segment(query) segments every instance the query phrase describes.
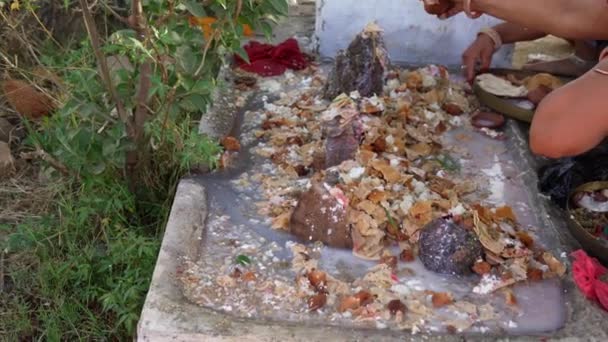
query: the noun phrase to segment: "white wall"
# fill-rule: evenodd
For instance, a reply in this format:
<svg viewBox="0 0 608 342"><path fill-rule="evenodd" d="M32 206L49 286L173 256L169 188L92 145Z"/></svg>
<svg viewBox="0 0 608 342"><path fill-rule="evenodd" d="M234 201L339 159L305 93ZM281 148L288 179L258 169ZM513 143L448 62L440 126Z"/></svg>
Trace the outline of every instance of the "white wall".
<svg viewBox="0 0 608 342"><path fill-rule="evenodd" d="M500 21L492 17L484 16L476 20L471 20L462 14L450 19L443 21L427 14L419 0L317 0L317 9L316 32L321 56L333 58L340 49L346 48L355 35L363 29L367 23L375 20L385 31L385 38L392 61L416 64L426 64L435 63L447 65L460 65L461 54L474 39L478 31L483 27L494 25ZM509 66L512 52L512 46L501 49L493 61L495 66Z"/></svg>

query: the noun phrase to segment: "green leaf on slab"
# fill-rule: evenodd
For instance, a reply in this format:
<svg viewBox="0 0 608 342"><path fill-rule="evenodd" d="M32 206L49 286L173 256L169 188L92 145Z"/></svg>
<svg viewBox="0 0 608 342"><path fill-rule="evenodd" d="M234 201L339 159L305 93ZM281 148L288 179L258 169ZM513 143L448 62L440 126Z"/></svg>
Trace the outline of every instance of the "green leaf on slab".
<svg viewBox="0 0 608 342"><path fill-rule="evenodd" d="M251 258L245 255L238 255L236 259L236 262L241 265L246 266L250 265L251 263Z"/></svg>

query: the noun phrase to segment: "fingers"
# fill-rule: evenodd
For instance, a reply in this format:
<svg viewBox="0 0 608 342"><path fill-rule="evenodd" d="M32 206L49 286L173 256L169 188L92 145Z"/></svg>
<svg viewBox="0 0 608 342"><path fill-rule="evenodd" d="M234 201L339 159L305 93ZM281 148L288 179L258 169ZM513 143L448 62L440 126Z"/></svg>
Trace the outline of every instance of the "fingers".
<svg viewBox="0 0 608 342"><path fill-rule="evenodd" d="M480 66L480 70L481 72L485 72L490 68L492 60L492 54L486 53L482 53L481 57Z"/></svg>
<svg viewBox="0 0 608 342"><path fill-rule="evenodd" d="M464 75L468 82L472 81L475 76L475 67L478 59L476 54L471 52L472 51L466 50L462 57L462 64Z"/></svg>
<svg viewBox="0 0 608 342"><path fill-rule="evenodd" d="M444 13L438 16L442 20L450 18L462 12L463 10L462 5L457 4Z"/></svg>

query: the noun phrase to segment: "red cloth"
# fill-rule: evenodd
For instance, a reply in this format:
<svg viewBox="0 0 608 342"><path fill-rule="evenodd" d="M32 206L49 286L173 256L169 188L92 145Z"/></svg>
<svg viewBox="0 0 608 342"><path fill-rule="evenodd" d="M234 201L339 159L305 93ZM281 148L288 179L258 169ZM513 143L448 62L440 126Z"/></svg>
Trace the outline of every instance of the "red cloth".
<svg viewBox="0 0 608 342"><path fill-rule="evenodd" d="M578 250L571 254L574 258L573 267L573 277L575 282L581 291L588 299L596 301L606 310L608 311L608 284L600 280L600 277L607 273L608 271L605 267L601 265L597 259L589 257L583 250Z"/></svg>
<svg viewBox="0 0 608 342"><path fill-rule="evenodd" d="M270 76L275 76L283 74L287 68L297 70L305 69L309 64L305 56L300 50L297 41L291 38L276 46L253 41L244 46L250 61L250 65L239 56L235 56L237 66L246 71L255 73L265 77Z"/></svg>

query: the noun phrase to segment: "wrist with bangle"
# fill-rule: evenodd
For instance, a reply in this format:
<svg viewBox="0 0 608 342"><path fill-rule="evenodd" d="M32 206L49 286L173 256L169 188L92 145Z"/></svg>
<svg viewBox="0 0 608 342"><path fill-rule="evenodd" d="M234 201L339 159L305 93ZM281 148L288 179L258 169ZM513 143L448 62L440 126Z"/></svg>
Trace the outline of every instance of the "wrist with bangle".
<svg viewBox="0 0 608 342"><path fill-rule="evenodd" d="M604 60L604 59L608 59L608 48L605 48L600 54L599 60L600 62ZM602 68L597 67L593 69L595 72L605 76L608 76L608 70L606 70Z"/></svg>
<svg viewBox="0 0 608 342"><path fill-rule="evenodd" d="M499 49L503 44L502 39L500 35L495 29L488 27L482 29L478 32L478 36L480 35L484 35L490 38L494 44L494 49L495 51Z"/></svg>

